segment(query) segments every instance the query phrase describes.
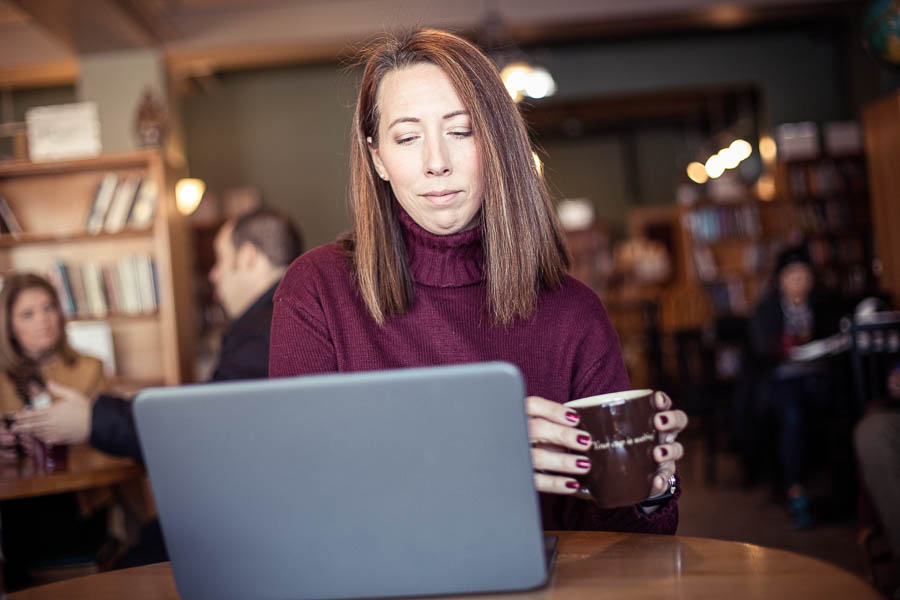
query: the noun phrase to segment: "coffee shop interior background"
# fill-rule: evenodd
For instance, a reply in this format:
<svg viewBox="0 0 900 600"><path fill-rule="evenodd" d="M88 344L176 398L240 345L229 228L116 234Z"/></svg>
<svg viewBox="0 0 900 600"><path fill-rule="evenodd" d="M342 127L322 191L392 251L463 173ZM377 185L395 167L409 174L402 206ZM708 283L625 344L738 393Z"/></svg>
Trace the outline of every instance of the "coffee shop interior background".
<svg viewBox="0 0 900 600"><path fill-rule="evenodd" d="M748 316L770 279L775 255L788 244L806 244L819 282L837 296L848 316L860 300L874 295L889 305L900 298L900 242L887 231L900 223L896 199L900 191L900 65L898 29L882 31L882 22L900 22L895 3L828 0L657 1L653 2L494 0L425 1L293 0L98 0L90 2L0 0L0 194L20 218L21 234L7 223L0 237L0 267L49 268L65 258L70 271L91 271L93 262L148 255L157 272L158 296L172 295L158 307L137 302L134 319L110 318L123 388L205 379L224 320L208 284L214 234L225 219L261 201L291 214L310 248L332 240L350 224L346 198L350 123L359 72L352 67L353 50L383 29L421 24L454 29L482 46L500 66L519 65L505 74L532 134L535 152L574 253L573 273L597 290L614 321L633 385L667 389L692 415L705 480L715 482L721 453L729 453L733 397L740 392ZM156 179L162 197L173 201L143 240L132 238L111 256L94 256L97 240L77 232L102 180L109 174ZM26 122L38 107L87 102L96 106L100 156L38 165L27 162L35 140ZM174 204L175 182L188 176L206 183L199 206ZM140 338L153 329L153 369L134 366ZM87 313L100 322L115 311L88 301ZM45 227L41 203L59 214ZM69 210L51 196L72 196ZM846 484L856 490L851 467Z"/></svg>

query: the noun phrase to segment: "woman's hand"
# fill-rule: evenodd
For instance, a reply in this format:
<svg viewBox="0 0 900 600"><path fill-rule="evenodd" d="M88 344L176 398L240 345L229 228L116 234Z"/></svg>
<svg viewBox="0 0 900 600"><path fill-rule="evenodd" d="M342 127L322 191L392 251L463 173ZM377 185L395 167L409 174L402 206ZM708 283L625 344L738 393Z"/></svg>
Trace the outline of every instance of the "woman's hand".
<svg viewBox="0 0 900 600"><path fill-rule="evenodd" d="M15 433L31 434L47 444L73 444L86 442L90 438L91 428L91 415L92 405L91 400L76 390L48 381L47 388L56 399L49 408L20 411L16 416L16 422L13 429Z"/></svg>
<svg viewBox="0 0 900 600"><path fill-rule="evenodd" d="M17 458L18 454L16 446L16 437L9 429L5 423L0 426L0 459L5 460L12 460Z"/></svg>
<svg viewBox="0 0 900 600"><path fill-rule="evenodd" d="M666 492L669 488L669 479L676 474L676 461L683 457L684 451L682 444L676 441L677 436L686 426L688 422L687 414L680 410L672 410L672 400L665 392L656 391L654 395L654 403L659 412L654 417L655 428L660 432L661 444L654 448L653 455L659 466L652 484L650 498L658 496Z"/></svg>
<svg viewBox="0 0 900 600"><path fill-rule="evenodd" d="M535 486L539 492L562 494L573 494L579 489L579 483L573 476L587 473L590 469L590 460L581 453L589 448L591 441L589 434L576 428L579 418L577 412L557 403L535 396L528 396L525 401L529 438L532 446L531 455L533 465ZM572 450L574 454L567 451Z"/></svg>

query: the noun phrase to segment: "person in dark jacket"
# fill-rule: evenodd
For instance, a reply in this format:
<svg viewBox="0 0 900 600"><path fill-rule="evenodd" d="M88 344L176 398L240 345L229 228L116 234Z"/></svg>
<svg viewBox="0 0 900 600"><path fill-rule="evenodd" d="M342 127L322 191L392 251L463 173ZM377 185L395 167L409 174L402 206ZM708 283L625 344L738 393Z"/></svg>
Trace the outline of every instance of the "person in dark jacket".
<svg viewBox="0 0 900 600"><path fill-rule="evenodd" d="M760 375L766 390L766 400L778 423L778 449L790 509L794 523L800 529L812 524L806 487L808 430L812 411L823 404L828 394L825 374L815 368L787 370L782 367L790 362L791 349L813 340L827 337L838 329L838 321L833 302L816 288L809 256L804 246L786 248L778 255L772 286L759 302L751 319L749 336L755 372Z"/></svg>
<svg viewBox="0 0 900 600"><path fill-rule="evenodd" d="M216 261L209 274L217 296L231 321L223 335L219 357L210 382L263 378L268 376L269 337L275 289L288 266L302 251L301 236L288 217L270 208L260 207L224 224L216 236L214 243ZM61 399L50 409L17 414L15 431L33 434L50 443L65 444L89 442L99 450L116 455L142 459L131 411L131 400L102 394L92 405L79 393L48 381L48 388Z"/></svg>
<svg viewBox="0 0 900 600"><path fill-rule="evenodd" d="M219 358L209 382L266 378L268 374L269 340L275 290L288 266L302 251L302 238L287 216L263 206L224 224L214 240L216 261L209 275L217 296L231 321L224 331ZM48 443L67 444L88 442L97 449L107 453L143 461L130 399L103 394L93 402L76 390L48 381L48 389L58 400L51 408L18 413L13 431L17 433L30 433ZM137 555L127 556L121 566L133 566L166 559L158 522L152 522L142 534Z"/></svg>

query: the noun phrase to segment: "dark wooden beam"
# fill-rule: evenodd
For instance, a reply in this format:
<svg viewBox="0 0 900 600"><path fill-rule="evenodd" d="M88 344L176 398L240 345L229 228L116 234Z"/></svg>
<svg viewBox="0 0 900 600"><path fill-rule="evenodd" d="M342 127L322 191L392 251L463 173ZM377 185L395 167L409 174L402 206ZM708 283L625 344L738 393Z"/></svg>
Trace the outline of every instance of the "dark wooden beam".
<svg viewBox="0 0 900 600"><path fill-rule="evenodd" d="M154 3L144 0L9 0L30 16L34 22L56 38L76 54L86 54L158 46L172 34L164 28L164 23L158 11L154 11Z"/></svg>

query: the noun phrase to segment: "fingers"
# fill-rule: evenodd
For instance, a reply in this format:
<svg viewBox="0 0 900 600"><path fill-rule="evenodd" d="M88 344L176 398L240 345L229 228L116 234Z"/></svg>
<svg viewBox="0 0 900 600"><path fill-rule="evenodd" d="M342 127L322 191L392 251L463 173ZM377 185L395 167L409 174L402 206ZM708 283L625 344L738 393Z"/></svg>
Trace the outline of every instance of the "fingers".
<svg viewBox="0 0 900 600"><path fill-rule="evenodd" d="M670 443L667 443L656 446L653 450L654 459L659 463L673 462L681 459L684 455L684 449L681 443L677 442Z"/></svg>
<svg viewBox="0 0 900 600"><path fill-rule="evenodd" d="M572 427L577 424L579 420L578 412L559 404L537 396L530 396L525 399L525 408L527 416L542 418L555 423Z"/></svg>
<svg viewBox="0 0 900 600"><path fill-rule="evenodd" d="M526 413L529 417L528 422L529 439L532 444L549 444L577 451L585 451L590 447L591 439L587 432L574 428L579 419L577 412L561 405L536 396L526 398Z"/></svg>
<svg viewBox="0 0 900 600"><path fill-rule="evenodd" d="M47 420L49 409L35 409L22 411L16 415L16 420L11 429L12 433L33 433L42 427Z"/></svg>
<svg viewBox="0 0 900 600"><path fill-rule="evenodd" d="M542 471L548 471L556 473L577 474L586 474L590 469L590 462L587 457L551 450L540 448L533 448L531 451L531 456L534 469Z"/></svg>
<svg viewBox="0 0 900 600"><path fill-rule="evenodd" d="M654 477L651 488L650 498L661 495L669 490L669 480L675 473L674 463L665 463L665 465L661 465L659 469ZM671 467L665 466L671 464Z"/></svg>
<svg viewBox="0 0 900 600"><path fill-rule="evenodd" d="M572 478L550 475L543 473L535 472L534 477L535 488L539 492L567 495L575 494L579 490L579 485L578 481Z"/></svg>
<svg viewBox="0 0 900 600"><path fill-rule="evenodd" d="M665 441L673 441L677 435L687 426L688 418L684 412L680 410L670 410L657 413L654 417L654 425L659 432L670 435L664 436Z"/></svg>
<svg viewBox="0 0 900 600"><path fill-rule="evenodd" d="M529 440L534 444L550 444L577 451L585 451L590 447L591 439L588 433L570 426L560 425L541 418L531 418L528 422Z"/></svg>
<svg viewBox="0 0 900 600"><path fill-rule="evenodd" d="M660 391L656 391L653 398L654 404L658 411L667 411L671 409L673 403L670 397L664 392Z"/></svg>

